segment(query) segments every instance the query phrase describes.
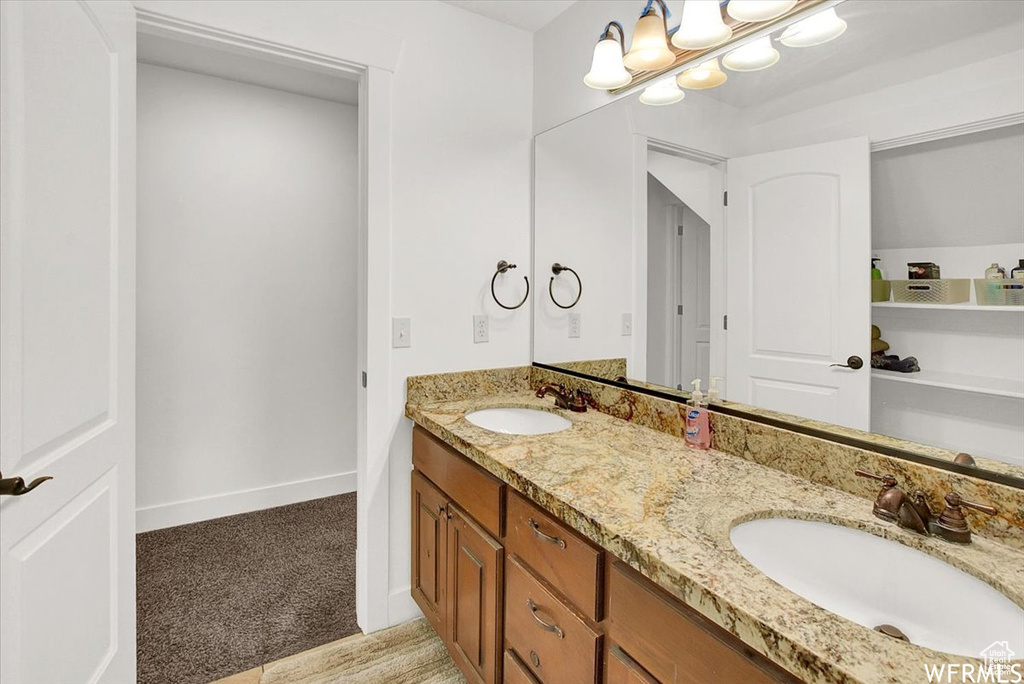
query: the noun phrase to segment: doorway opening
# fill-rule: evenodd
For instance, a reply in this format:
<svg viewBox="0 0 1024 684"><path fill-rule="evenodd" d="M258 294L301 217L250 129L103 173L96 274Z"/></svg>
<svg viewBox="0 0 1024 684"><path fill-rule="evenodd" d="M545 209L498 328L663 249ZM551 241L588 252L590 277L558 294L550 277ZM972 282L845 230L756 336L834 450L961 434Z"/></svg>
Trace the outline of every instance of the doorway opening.
<svg viewBox="0 0 1024 684"><path fill-rule="evenodd" d="M360 138L358 77L283 63L158 35L138 34L137 153L137 547L139 681L209 682L356 632L356 503L360 341Z"/></svg>

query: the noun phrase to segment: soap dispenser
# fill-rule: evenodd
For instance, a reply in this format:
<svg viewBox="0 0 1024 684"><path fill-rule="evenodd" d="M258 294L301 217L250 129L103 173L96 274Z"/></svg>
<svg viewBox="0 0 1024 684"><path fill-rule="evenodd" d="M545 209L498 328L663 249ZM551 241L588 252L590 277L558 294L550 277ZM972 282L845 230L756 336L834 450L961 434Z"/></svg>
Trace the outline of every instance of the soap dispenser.
<svg viewBox="0 0 1024 684"><path fill-rule="evenodd" d="M707 398L707 403L710 404L720 401L721 399L720 393L718 385L719 381L724 382L724 378L717 376L712 376L710 379L710 385Z"/></svg>
<svg viewBox="0 0 1024 684"><path fill-rule="evenodd" d="M693 390L691 394L691 401L686 413L685 432L685 440L688 445L695 448L705 450L710 447L710 431L708 413L707 409L702 406L703 394L700 389L701 380L699 378L692 381Z"/></svg>

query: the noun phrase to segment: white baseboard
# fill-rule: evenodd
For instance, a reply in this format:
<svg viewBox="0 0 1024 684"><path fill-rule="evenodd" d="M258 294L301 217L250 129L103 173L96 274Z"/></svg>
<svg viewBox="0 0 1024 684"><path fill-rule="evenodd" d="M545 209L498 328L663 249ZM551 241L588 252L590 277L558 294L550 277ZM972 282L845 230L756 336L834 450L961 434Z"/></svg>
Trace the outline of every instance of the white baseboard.
<svg viewBox="0 0 1024 684"><path fill-rule="evenodd" d="M240 491L226 493L219 495L141 508L136 509L136 532L144 532L269 508L356 491L357 473L353 471L328 476Z"/></svg>
<svg viewBox="0 0 1024 684"><path fill-rule="evenodd" d="M390 593L388 599L388 622L389 626L394 626L405 623L423 616L422 612L411 596L411 587L405 587L403 589Z"/></svg>

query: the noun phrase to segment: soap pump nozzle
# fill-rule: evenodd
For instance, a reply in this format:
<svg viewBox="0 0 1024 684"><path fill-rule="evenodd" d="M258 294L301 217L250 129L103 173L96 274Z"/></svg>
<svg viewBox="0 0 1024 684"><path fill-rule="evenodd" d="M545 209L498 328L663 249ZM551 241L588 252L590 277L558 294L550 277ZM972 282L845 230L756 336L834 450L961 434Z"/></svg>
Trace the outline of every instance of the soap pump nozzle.
<svg viewBox="0 0 1024 684"><path fill-rule="evenodd" d="M700 388L702 379L698 378L691 382L693 389L691 393L691 405L695 407L700 407L703 400L703 394Z"/></svg>
<svg viewBox="0 0 1024 684"><path fill-rule="evenodd" d="M709 403L711 403L720 400L720 394L718 386L719 380L724 382L724 378L717 376L712 376L710 379L710 385L707 397Z"/></svg>

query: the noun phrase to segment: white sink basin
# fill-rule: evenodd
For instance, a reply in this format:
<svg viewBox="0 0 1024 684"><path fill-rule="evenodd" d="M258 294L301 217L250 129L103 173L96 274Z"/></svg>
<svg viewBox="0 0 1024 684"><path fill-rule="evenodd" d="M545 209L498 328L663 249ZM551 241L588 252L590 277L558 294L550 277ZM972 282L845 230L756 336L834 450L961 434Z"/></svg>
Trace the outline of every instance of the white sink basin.
<svg viewBox="0 0 1024 684"><path fill-rule="evenodd" d="M947 653L979 659L981 652L996 641L1007 641L1011 652L1024 655L1024 610L992 586L928 554L866 532L827 523L776 518L751 521L735 526L730 533L733 546L753 565L780 584L825 609L871 629L885 623L899 628L914 644Z"/></svg>
<svg viewBox="0 0 1024 684"><path fill-rule="evenodd" d="M491 431L505 434L526 435L535 435L559 432L567 429L572 426L571 422L551 412L520 408L494 408L476 411L466 415L466 419L475 425Z"/></svg>

